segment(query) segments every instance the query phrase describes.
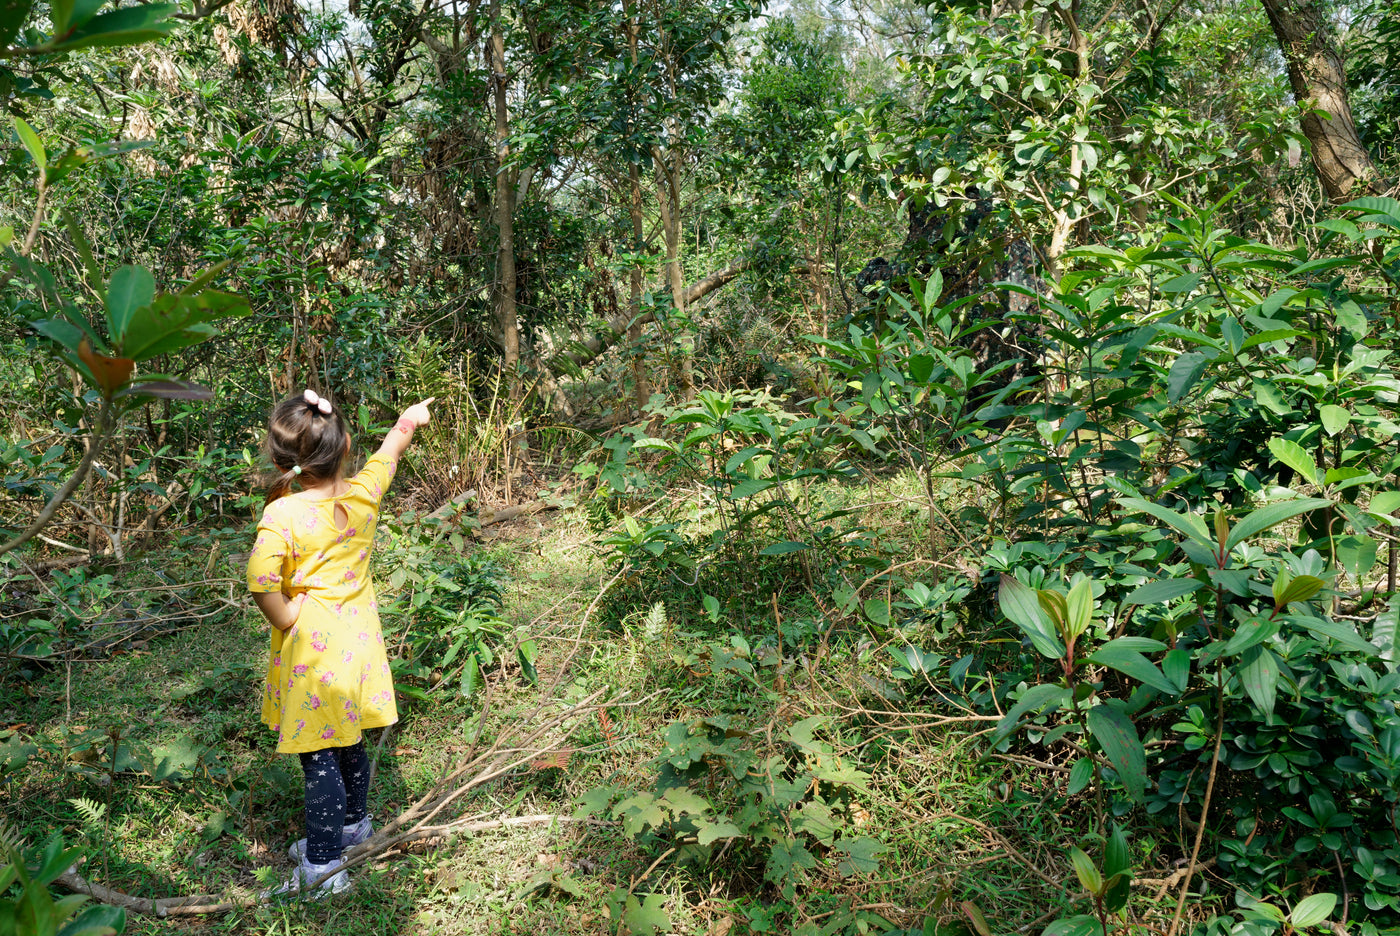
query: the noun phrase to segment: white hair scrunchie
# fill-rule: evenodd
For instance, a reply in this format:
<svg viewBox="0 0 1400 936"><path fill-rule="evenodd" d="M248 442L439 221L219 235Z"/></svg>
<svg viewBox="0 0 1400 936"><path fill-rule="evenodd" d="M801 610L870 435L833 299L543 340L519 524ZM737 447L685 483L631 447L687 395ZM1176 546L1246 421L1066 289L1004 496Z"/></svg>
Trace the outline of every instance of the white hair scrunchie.
<svg viewBox="0 0 1400 936"><path fill-rule="evenodd" d="M324 415L330 415L332 412L332 406L329 400L319 396L312 390L308 388L304 390L303 398L307 405L317 410Z"/></svg>

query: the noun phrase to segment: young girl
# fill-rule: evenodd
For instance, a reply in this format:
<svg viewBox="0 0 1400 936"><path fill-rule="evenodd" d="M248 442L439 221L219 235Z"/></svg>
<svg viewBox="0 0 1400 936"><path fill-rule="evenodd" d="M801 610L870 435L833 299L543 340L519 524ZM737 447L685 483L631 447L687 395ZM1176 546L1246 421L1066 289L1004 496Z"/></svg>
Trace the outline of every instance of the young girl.
<svg viewBox="0 0 1400 936"><path fill-rule="evenodd" d="M363 842L372 833L366 806L370 770L361 732L397 721L395 698L368 567L380 502L416 429L430 422L429 399L406 410L362 471L346 481L342 472L352 444L344 418L336 406L309 390L282 402L272 412L267 444L273 465L283 474L272 484L247 569L247 583L260 610L272 625L270 657L262 704L262 721L278 733L277 752L299 754L305 776L307 837L290 847L298 865L290 880L269 892L273 895L298 893L338 865L342 849ZM322 883L318 894L338 892L349 886L348 872L340 871ZM298 480L303 490L288 493Z"/></svg>

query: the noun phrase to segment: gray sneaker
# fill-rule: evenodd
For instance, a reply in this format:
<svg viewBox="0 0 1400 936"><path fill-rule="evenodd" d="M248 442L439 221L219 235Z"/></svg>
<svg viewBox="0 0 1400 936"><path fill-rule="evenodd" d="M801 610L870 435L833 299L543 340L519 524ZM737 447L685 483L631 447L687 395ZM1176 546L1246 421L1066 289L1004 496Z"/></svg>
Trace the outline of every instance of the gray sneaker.
<svg viewBox="0 0 1400 936"><path fill-rule="evenodd" d="M304 897L308 899L319 899L342 892L350 887L351 883L348 871L341 869L312 889L313 882L340 866L340 861L317 865L301 860L287 881L261 894L263 898L281 898Z"/></svg>
<svg viewBox="0 0 1400 936"><path fill-rule="evenodd" d="M370 817L367 815L358 822L352 825L345 825L342 830L341 837L341 846L343 850L362 843L370 837L373 831ZM288 853L291 858L299 863L304 861L307 845L307 838L301 838L288 847Z"/></svg>

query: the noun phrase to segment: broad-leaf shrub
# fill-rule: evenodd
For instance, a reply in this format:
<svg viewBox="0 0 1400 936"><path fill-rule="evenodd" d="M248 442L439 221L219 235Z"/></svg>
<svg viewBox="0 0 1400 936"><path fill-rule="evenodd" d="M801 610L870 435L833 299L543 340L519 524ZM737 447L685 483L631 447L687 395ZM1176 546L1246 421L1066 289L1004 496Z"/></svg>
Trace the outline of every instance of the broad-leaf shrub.
<svg viewBox="0 0 1400 936"><path fill-rule="evenodd" d="M761 734L751 733L723 716L711 716L693 723L675 722L668 727L655 766L657 779L653 788L598 787L582 796L576 815L615 818L630 838L679 864L706 867L723 858L736 880L756 889L769 886L789 904L800 899L810 887L876 872L884 845L857 829L855 796L865 791L869 776L841 757L830 742L818 736L826 719L816 715L785 726L777 746L764 747Z"/></svg>
<svg viewBox="0 0 1400 936"><path fill-rule="evenodd" d="M1349 918L1383 926L1396 922L1400 859L1396 756L1400 751L1400 684L1395 655L1396 608L1375 593L1396 585L1379 560L1393 539L1400 394L1386 322L1400 290L1400 201L1367 197L1340 207L1345 217L1325 224L1324 248L1356 253L1313 257L1236 237L1216 225L1221 204L1183 213L1160 243L1122 250L1096 246L1072 251L1078 267L1041 296L1022 333L1036 336L1037 386L977 411L957 475L995 495L962 516L968 540L1009 538L986 549L984 578L1022 643L990 642L970 665L994 674L999 747L1027 741L1069 759L1068 794L1091 793L1097 833L1115 816L1172 825L1181 810L1208 828L1205 852L1248 897L1239 913L1284 926L1301 891L1350 894ZM927 446L926 424L850 409L864 402L862 381L844 405L892 451ZM943 662L904 648L890 670L906 686ZM889 358L852 346L828 349L864 374L876 375ZM893 345L901 329L887 321L863 343L874 349ZM1201 813L1210 776L1216 779L1209 812Z"/></svg>

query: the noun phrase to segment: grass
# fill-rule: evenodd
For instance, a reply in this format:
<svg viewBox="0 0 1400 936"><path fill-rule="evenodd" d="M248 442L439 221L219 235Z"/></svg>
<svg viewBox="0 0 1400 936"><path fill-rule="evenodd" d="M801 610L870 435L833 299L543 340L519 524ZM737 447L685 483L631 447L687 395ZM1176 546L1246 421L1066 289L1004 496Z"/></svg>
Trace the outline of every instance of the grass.
<svg viewBox="0 0 1400 936"><path fill-rule="evenodd" d="M827 737L841 757L872 774L848 814L887 848L877 874L842 878L824 858L810 890L789 901L724 859L710 865L675 865L611 827L542 824L478 833L380 861L358 873L352 893L330 901L272 906L190 921L130 918L131 933L212 932L301 934L418 933L457 936L500 933L595 933L613 930L617 892L659 896L677 933L781 932L810 917L822 926L863 914L879 930L917 927L931 913L949 933L969 931L961 901L975 904L1002 929L1025 925L1076 902L1065 851L1087 823L1067 805L1062 776L987 758L968 734L983 727L921 728L919 706L903 705L897 717L871 713L891 708L868 679L888 666L882 639L851 623L826 643L819 616L831 597L799 595L783 606L785 670L780 684L774 667L759 667L754 677L709 671L706 644L730 640L730 627L706 622L693 590L661 589L578 632L579 621L607 576L582 509L526 519L486 547L510 572L502 615L540 638L539 684L579 694L605 686L639 697L660 691L655 703L580 724L567 765L520 770L469 797L462 812L486 817L543 813L572 816L578 796L600 784L646 791L656 779L653 761L668 723L723 715L748 732L761 733L816 713L832 717ZM302 834L300 772L291 758L278 757L256 714L258 682L266 651L266 629L252 612L230 610L191 629L153 639L146 647L85 665L35 670L27 682L10 672L0 690L0 712L27 723L56 749L76 727L120 726L123 736L158 750L204 751L187 780L159 784L140 774L119 774L105 787L102 755L86 765L49 756L9 776L0 800L31 843L58 831L93 848L85 873L119 889L146 897L198 892L249 894L288 869L285 844ZM483 727L478 702L449 696L409 704L382 757L370 800L375 817L390 817L464 751L479 728L487 738L509 726L508 713L533 701L539 690L504 678ZM911 479L895 478L874 489L832 487L821 495L830 507L877 502L862 518L888 553L931 558L922 499ZM744 607L742 630L755 648L777 642L770 602ZM734 590L747 601L784 567L774 562ZM82 796L110 810L96 826L71 801Z"/></svg>

